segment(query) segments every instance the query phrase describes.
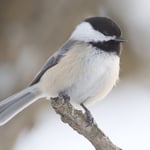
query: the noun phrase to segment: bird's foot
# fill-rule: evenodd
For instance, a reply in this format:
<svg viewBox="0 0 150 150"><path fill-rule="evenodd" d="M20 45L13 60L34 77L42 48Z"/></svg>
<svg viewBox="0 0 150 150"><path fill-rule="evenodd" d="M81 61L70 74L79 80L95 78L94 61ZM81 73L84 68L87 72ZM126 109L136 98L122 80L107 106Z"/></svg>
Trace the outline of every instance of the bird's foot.
<svg viewBox="0 0 150 150"><path fill-rule="evenodd" d="M66 101L70 101L70 97L66 94L64 92L60 92L58 96L59 97L51 97L51 100L57 101L60 97L61 98Z"/></svg>
<svg viewBox="0 0 150 150"><path fill-rule="evenodd" d="M57 106L61 107L63 105L64 105L65 102L70 101L70 97L67 95L61 92L62 93L59 93L58 97L51 97L51 103L58 105L56 106L59 107ZM53 106L54 106L54 105L53 104Z"/></svg>
<svg viewBox="0 0 150 150"><path fill-rule="evenodd" d="M65 92L60 92L59 95L59 97L64 99L66 101L70 101L70 95L69 97L66 93L65 95Z"/></svg>
<svg viewBox="0 0 150 150"><path fill-rule="evenodd" d="M81 106L85 111L85 113L88 125L86 126L92 125L94 123L94 119L91 113L86 106L82 103L80 104Z"/></svg>

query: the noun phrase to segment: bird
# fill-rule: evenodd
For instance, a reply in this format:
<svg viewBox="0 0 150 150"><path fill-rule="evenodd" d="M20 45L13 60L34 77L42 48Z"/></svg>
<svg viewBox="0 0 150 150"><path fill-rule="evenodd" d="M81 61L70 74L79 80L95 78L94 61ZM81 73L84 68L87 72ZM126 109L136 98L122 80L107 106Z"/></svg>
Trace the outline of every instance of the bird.
<svg viewBox="0 0 150 150"><path fill-rule="evenodd" d="M53 98L61 96L69 96L71 103L81 106L87 113L87 116L89 116L89 112L88 107L93 104L105 98L119 79L120 61L120 57L122 49L122 43L126 41L122 36L120 27L111 19L107 17L94 16L94 17L85 18L83 21L78 24L70 36L64 44L51 56L48 59L29 85L24 89L17 93L5 99L0 102L0 127L6 123L20 112L33 103L39 99L44 98L50 100Z"/></svg>

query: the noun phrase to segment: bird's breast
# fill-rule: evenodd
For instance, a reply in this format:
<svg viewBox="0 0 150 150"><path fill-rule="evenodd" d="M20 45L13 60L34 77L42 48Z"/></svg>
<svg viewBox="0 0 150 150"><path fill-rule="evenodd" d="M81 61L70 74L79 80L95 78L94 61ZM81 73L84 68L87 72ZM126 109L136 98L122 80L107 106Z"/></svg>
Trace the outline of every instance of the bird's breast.
<svg viewBox="0 0 150 150"><path fill-rule="evenodd" d="M97 93L102 91L104 93L107 93L103 91L106 90L105 91L109 90L115 83L118 78L119 72L119 57L113 54L110 54L106 52L101 51L101 52L94 49L90 47L78 45L74 47L60 60L59 64L56 65L47 71L44 75L41 80L42 82L43 91L49 96L58 96L59 92L64 92L70 96L71 100L75 101L79 103L87 99L96 95Z"/></svg>

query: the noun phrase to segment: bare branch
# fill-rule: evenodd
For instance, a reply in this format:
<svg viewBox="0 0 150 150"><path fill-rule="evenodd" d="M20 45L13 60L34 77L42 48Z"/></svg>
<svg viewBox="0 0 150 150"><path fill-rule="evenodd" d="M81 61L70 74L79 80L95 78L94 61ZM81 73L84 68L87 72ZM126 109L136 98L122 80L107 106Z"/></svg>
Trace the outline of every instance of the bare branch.
<svg viewBox="0 0 150 150"><path fill-rule="evenodd" d="M96 123L94 123L90 125L87 124L86 115L82 113L82 111L74 109L72 105L70 104L69 100L65 100L65 99L59 97L54 99L51 102L53 108L55 109L56 113L57 113L61 116L61 120L65 123L69 124L72 128L89 140L95 148L97 150L121 150L121 149L114 145L109 139L98 127Z"/></svg>

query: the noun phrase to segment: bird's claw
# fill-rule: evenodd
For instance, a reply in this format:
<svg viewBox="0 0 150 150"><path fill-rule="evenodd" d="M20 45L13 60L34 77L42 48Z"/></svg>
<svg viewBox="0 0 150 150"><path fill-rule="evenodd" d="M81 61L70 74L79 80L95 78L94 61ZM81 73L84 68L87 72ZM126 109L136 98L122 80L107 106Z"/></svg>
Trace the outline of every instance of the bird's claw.
<svg viewBox="0 0 150 150"><path fill-rule="evenodd" d="M88 125L86 126L89 126L93 124L94 123L94 119L91 113L83 103L80 104L85 111L86 118Z"/></svg>

